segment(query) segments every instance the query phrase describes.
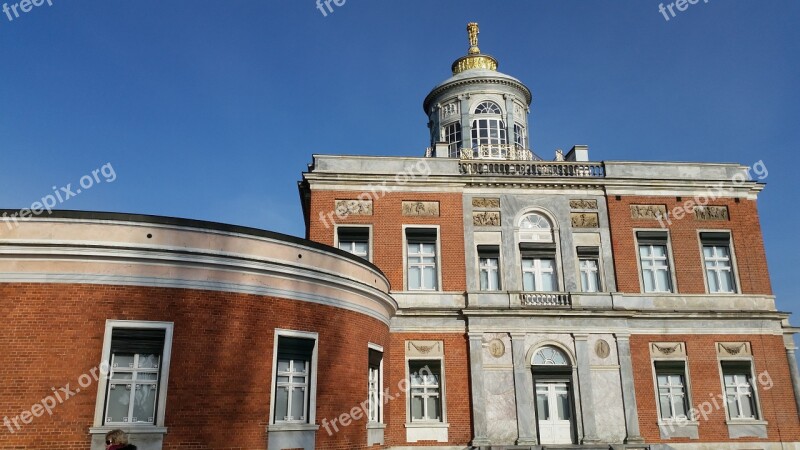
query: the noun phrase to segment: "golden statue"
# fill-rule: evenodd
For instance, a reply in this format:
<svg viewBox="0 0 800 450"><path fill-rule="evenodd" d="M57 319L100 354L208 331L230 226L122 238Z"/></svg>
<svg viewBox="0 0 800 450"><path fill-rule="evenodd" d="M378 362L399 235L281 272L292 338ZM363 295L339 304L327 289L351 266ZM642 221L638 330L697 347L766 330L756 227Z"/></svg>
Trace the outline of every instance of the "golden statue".
<svg viewBox="0 0 800 450"><path fill-rule="evenodd" d="M469 54L479 54L480 52L478 45L478 41L479 27L477 22L472 22L468 24L467 29L470 43Z"/></svg>

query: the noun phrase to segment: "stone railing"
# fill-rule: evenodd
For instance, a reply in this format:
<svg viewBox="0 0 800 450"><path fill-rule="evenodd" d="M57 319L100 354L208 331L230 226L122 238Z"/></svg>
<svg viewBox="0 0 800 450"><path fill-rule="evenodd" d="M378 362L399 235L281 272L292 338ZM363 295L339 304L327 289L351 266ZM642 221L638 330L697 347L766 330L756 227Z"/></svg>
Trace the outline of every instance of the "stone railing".
<svg viewBox="0 0 800 450"><path fill-rule="evenodd" d="M479 161L462 159L459 163L459 170L461 174L468 175L491 176L519 176L542 177L567 177L590 178L605 178L605 169L603 163L579 162L552 162L536 161L526 162L504 161L493 161L487 160Z"/></svg>
<svg viewBox="0 0 800 450"><path fill-rule="evenodd" d="M520 298L520 302L523 307L571 307L572 303L570 293L546 292L523 292L519 294Z"/></svg>
<svg viewBox="0 0 800 450"><path fill-rule="evenodd" d="M520 148L515 145L505 144L483 144L473 148L462 148L459 155L461 160L495 160L518 161L538 161L542 159L536 155L529 149Z"/></svg>

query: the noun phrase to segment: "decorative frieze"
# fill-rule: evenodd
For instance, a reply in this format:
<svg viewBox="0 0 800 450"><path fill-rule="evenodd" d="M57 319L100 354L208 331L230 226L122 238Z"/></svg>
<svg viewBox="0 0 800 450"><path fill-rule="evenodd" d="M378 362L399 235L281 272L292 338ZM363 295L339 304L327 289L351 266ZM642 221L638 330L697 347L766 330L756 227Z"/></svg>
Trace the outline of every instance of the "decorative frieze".
<svg viewBox="0 0 800 450"><path fill-rule="evenodd" d="M460 112L459 102L452 102L442 106L440 110L440 116L442 120L444 120L454 116L458 116Z"/></svg>
<svg viewBox="0 0 800 450"><path fill-rule="evenodd" d="M630 205L631 215L631 219L642 220L656 220L667 217L666 205Z"/></svg>
<svg viewBox="0 0 800 450"><path fill-rule="evenodd" d="M717 345L717 353L719 357L745 357L752 356L752 350L749 342L719 342Z"/></svg>
<svg viewBox="0 0 800 450"><path fill-rule="evenodd" d="M402 216L420 216L439 217L440 215L439 201L402 201Z"/></svg>
<svg viewBox="0 0 800 450"><path fill-rule="evenodd" d="M489 208L500 209L500 198L494 198L476 197L472 199L472 206L476 208Z"/></svg>
<svg viewBox="0 0 800 450"><path fill-rule="evenodd" d="M443 355L443 345L442 341L431 341L411 340L406 342L406 357L437 357Z"/></svg>
<svg viewBox="0 0 800 450"><path fill-rule="evenodd" d="M369 216L373 215L373 205L372 200L335 200L335 211L338 216L352 216L354 215Z"/></svg>
<svg viewBox="0 0 800 450"><path fill-rule="evenodd" d="M599 218L597 213L571 213L571 222L573 228L599 228Z"/></svg>
<svg viewBox="0 0 800 450"><path fill-rule="evenodd" d="M685 343L681 342L654 342L650 344L650 352L652 357L663 358L682 358L686 356L686 352Z"/></svg>
<svg viewBox="0 0 800 450"><path fill-rule="evenodd" d="M570 208L574 210L598 210L598 205L597 200L589 199L571 199L570 202Z"/></svg>
<svg viewBox="0 0 800 450"><path fill-rule="evenodd" d="M473 212L473 226L500 226L501 223L500 220L501 219L500 212L492 211L487 211L483 212Z"/></svg>
<svg viewBox="0 0 800 450"><path fill-rule="evenodd" d="M695 220L704 221L725 221L729 220L729 214L727 206L694 206L694 212Z"/></svg>

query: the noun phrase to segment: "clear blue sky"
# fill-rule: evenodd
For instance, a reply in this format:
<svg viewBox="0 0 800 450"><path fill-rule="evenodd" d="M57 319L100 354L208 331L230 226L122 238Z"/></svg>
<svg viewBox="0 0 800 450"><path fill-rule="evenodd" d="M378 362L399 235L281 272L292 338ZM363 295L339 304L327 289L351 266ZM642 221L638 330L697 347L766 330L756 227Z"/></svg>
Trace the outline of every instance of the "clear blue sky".
<svg viewBox="0 0 800 450"><path fill-rule="evenodd" d="M0 12L0 208L22 208L51 192L51 186L77 185L80 177L109 162L118 176L113 183L99 184L64 203L61 208L157 214L220 221L300 235L304 234L296 183L314 153L421 156L427 144L427 127L420 103L431 87L449 76L450 63L467 51L465 23L481 22L480 49L500 59L500 70L521 79L535 92L531 116L533 149L544 156L577 143L590 145L593 160L667 160L753 163L762 159L770 169L760 208L772 277L780 308L800 312L797 262L799 213L794 201L798 184L800 120L800 3L795 0L746 1L740 0L704 0L666 22L655 0L577 1L401 1L349 0L324 18L312 0L139 1L129 2L52 0L11 21Z"/></svg>

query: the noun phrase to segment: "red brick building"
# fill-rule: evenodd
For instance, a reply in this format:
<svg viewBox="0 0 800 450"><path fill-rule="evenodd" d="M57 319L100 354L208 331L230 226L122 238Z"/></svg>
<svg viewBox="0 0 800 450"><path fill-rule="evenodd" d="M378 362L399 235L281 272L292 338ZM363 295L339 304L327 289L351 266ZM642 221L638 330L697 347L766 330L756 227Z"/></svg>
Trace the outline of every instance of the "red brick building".
<svg viewBox="0 0 800 450"><path fill-rule="evenodd" d="M140 449L490 449L778 450L800 448L800 383L788 315L775 309L756 205L768 169L763 165L591 161L587 146L578 145L546 162L529 148L528 123L532 93L521 81L497 71L498 61L478 50L477 25L469 24L469 53L452 64L453 76L434 88L424 101L432 145L422 157L368 157L317 155L299 183L308 239L221 224L150 216L62 212L23 221L0 231L0 380L1 448L102 448L105 431L122 427Z"/></svg>

